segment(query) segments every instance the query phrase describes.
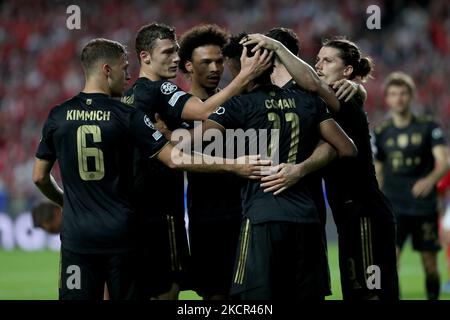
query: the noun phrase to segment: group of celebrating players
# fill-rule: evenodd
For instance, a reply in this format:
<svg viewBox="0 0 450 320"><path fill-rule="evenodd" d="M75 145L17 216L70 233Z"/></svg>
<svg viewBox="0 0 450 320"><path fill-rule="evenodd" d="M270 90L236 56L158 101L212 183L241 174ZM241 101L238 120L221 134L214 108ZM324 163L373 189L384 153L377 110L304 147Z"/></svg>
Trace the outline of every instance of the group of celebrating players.
<svg viewBox="0 0 450 320"><path fill-rule="evenodd" d="M363 56L356 44L341 37L323 42L314 69L298 57L299 47L297 36L291 29L275 28L264 34L241 34L233 36L216 25L197 25L182 35L178 44L174 28L154 22L140 28L136 36L135 47L140 66L139 79L125 92L129 78L127 51L121 43L105 39L93 39L82 50L81 59L86 81L82 92L52 109L43 128L33 173L33 181L46 197L63 208L59 297L63 299L102 299L105 289L111 299L177 299L180 290L195 290L203 299L278 300L321 300L331 293L325 230L326 210L322 180L338 231L339 261L343 298L347 300L397 300L399 296L396 247L400 249L408 235L412 234L415 249L421 251L427 276L427 291L430 299L438 299L439 277L436 260L437 243L436 183L448 170L447 153L442 131L430 118L412 115L410 108L414 93L413 81L404 73L393 73L386 81L385 96L394 116L375 130L376 143L372 144L364 104L367 94L360 82L369 77L373 68L371 58ZM181 146L200 138L206 147L210 141L202 138L210 129L224 133L226 129L263 129L271 131L264 147L268 150L242 155L234 161L225 161L220 156L184 152ZM169 80L176 77L179 68L190 79L190 89L187 93ZM184 220L184 171L188 173L187 203L190 228L187 235ZM189 141L172 141L172 132L180 128L188 129L192 137ZM50 173L57 159L60 167L64 192L57 184ZM234 79L223 89L218 88L226 64ZM270 160L277 149L279 163ZM74 270L79 270L80 280L74 281ZM249 140L246 150L258 142ZM204 121L197 127L193 121Z"/></svg>

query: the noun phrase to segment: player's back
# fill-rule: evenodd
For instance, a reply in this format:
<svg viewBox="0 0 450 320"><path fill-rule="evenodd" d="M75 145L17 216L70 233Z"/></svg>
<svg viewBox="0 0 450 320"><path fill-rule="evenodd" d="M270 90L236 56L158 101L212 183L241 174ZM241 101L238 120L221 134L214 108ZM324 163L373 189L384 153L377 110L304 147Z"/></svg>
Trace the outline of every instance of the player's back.
<svg viewBox="0 0 450 320"><path fill-rule="evenodd" d="M322 122L330 118L323 101L309 93L283 89L273 86L262 86L249 93L232 99L223 105L223 109L219 109L209 118L227 128L241 128L245 130L257 130L260 140L265 140L260 129L267 131L267 144L250 141L247 153L252 153L252 144L258 144L257 153L266 154L264 149L268 147L271 158L278 158L280 163L300 163L311 155L319 140L320 136L318 125ZM243 210L245 215L255 222L261 222L271 220L301 222L319 222L317 211L305 181L300 180L297 184L275 197L272 193L264 193L259 181L248 181L243 191ZM278 138L272 134L278 132Z"/></svg>
<svg viewBox="0 0 450 320"><path fill-rule="evenodd" d="M64 189L64 211L62 240L66 248L76 251L88 252L100 250L104 252L113 251L121 251L129 249L133 246L134 216L129 201L132 182L132 162L133 142L131 137L126 133L135 110L103 94L89 94L82 93L52 109L47 124L47 131L52 131L52 138L61 171Z"/></svg>

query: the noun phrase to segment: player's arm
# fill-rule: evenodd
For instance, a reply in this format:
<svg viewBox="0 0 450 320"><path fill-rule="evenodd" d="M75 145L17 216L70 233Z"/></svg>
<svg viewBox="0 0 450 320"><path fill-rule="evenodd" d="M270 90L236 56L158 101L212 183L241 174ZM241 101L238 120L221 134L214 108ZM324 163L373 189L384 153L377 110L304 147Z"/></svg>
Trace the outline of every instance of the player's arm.
<svg viewBox="0 0 450 320"><path fill-rule="evenodd" d="M33 170L32 178L34 183L45 196L50 200L62 207L63 205L63 190L60 188L51 174L51 170L55 162L36 158Z"/></svg>
<svg viewBox="0 0 450 320"><path fill-rule="evenodd" d="M348 136L340 126L336 123L334 119L330 118L323 121L319 124L319 130L322 138L335 148L340 158L345 157L355 157L358 151L353 141Z"/></svg>
<svg viewBox="0 0 450 320"><path fill-rule="evenodd" d="M172 169L192 172L215 173L233 173L244 178L255 179L259 179L263 173L271 164L271 160L261 160L259 155L249 156L245 156L235 159L226 159L218 157L213 157L208 155L195 153L189 155L171 144L167 144L156 156L156 158Z"/></svg>
<svg viewBox="0 0 450 320"><path fill-rule="evenodd" d="M311 66L288 50L283 44L276 40L261 34L252 34L242 39L241 44L245 45L256 44L252 51L258 50L261 48L265 48L274 52L296 82L301 87L307 90L317 93L335 113L340 110L340 103L332 89L324 82L319 78L315 70Z"/></svg>
<svg viewBox="0 0 450 320"><path fill-rule="evenodd" d="M259 179L267 170L271 164L271 160L261 160L259 156L245 156L234 159L226 159L219 157L214 157L197 152L191 153L191 145L197 145L202 146L203 138L203 134L209 130L216 130L222 133L226 130L221 124L211 120L207 120L192 130L182 130L186 136L182 136L182 141L176 145L169 144L162 149L157 155L157 159L161 161L166 165L173 169L193 172L214 173L233 173L242 177L252 179ZM179 137L173 137L177 133L177 129L172 136L176 141Z"/></svg>
<svg viewBox="0 0 450 320"><path fill-rule="evenodd" d="M190 97L184 106L181 117L186 120L204 120L220 106L233 96L239 95L248 84L252 80L258 76L270 66L272 54L265 50L262 54L259 50L253 57L247 57L247 51L245 47L241 56L241 68L240 72L233 80L230 84L220 91L203 102L199 98L194 96Z"/></svg>
<svg viewBox="0 0 450 320"><path fill-rule="evenodd" d="M417 198L423 198L427 196L433 189L436 185L440 179L446 175L449 169L449 163L447 146L442 144L440 145L435 145L432 149L432 153L434 157L435 163L434 169L426 176L418 180L415 184L412 189L412 194Z"/></svg>
<svg viewBox="0 0 450 320"><path fill-rule="evenodd" d="M337 152L328 142L320 141L310 157L298 164L289 164L283 163L273 168L273 171L279 171L276 173L261 179L262 184L261 185L265 192L272 192L277 195L293 185L305 176L326 166L338 156Z"/></svg>
<svg viewBox="0 0 450 320"><path fill-rule="evenodd" d="M374 165L375 167L376 177L378 184L379 188L382 189L384 184L384 169L383 162L379 161L380 160L375 160Z"/></svg>

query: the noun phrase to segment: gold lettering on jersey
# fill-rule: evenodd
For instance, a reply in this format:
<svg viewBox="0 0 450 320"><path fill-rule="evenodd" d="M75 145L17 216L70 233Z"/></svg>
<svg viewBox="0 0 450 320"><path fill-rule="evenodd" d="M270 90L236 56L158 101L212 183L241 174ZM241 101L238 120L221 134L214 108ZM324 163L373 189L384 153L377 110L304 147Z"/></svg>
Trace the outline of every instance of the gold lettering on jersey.
<svg viewBox="0 0 450 320"><path fill-rule="evenodd" d="M284 110L285 109L292 109L296 108L295 98L290 98L288 99L269 99L265 100L265 107L268 109L272 109L272 108Z"/></svg>
<svg viewBox="0 0 450 320"><path fill-rule="evenodd" d="M110 121L110 111L96 110L87 111L85 110L68 110L66 114L66 120L79 121L85 121L89 120L94 121Z"/></svg>
<svg viewBox="0 0 450 320"><path fill-rule="evenodd" d="M397 138L397 144L400 148L404 148L403 149L407 147L409 143L409 139L408 134L399 134Z"/></svg>
<svg viewBox="0 0 450 320"><path fill-rule="evenodd" d="M412 133L411 140L411 144L414 145L420 145L422 141L422 134L420 133L414 133L413 135Z"/></svg>
<svg viewBox="0 0 450 320"><path fill-rule="evenodd" d="M134 103L134 95L129 95L131 96L124 96L121 98L121 102L122 102L129 105L133 105Z"/></svg>
<svg viewBox="0 0 450 320"><path fill-rule="evenodd" d="M391 165L394 172L398 171L404 164L404 159L402 151L394 151L389 154L389 157L391 161Z"/></svg>
<svg viewBox="0 0 450 320"><path fill-rule="evenodd" d="M406 161L405 162L407 166L411 166L413 163L413 159L411 158L406 158Z"/></svg>

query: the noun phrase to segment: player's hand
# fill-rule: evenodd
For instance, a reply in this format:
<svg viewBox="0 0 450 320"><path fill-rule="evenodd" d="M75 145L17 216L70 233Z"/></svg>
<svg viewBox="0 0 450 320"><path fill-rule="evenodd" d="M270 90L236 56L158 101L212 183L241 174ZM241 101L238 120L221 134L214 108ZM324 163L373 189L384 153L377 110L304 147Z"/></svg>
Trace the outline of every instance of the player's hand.
<svg viewBox="0 0 450 320"><path fill-rule="evenodd" d="M429 195L431 191L432 191L435 185L431 179L424 177L426 178L419 179L414 185L411 192L415 198L424 198Z"/></svg>
<svg viewBox="0 0 450 320"><path fill-rule="evenodd" d="M242 44L244 47L248 45L255 44L257 45L251 50L251 52L255 52L261 49L266 49L275 52L281 47L281 43L280 42L276 40L261 34L249 34L241 39L240 44Z"/></svg>
<svg viewBox="0 0 450 320"><path fill-rule="evenodd" d="M171 140L172 131L169 130L166 124L161 118L157 112L155 115L155 118L156 122L154 123L156 130L163 134L165 138L169 141Z"/></svg>
<svg viewBox="0 0 450 320"><path fill-rule="evenodd" d="M242 177L255 180L259 180L261 177L270 173L270 169L272 165L272 160L262 160L260 155L251 155L249 156L242 156L236 159L236 163L233 167L233 172L238 175Z"/></svg>
<svg viewBox="0 0 450 320"><path fill-rule="evenodd" d="M268 50L261 50L257 51L253 57L247 57L247 48L244 46L242 54L240 58L241 66L240 75L249 80L253 80L262 74L266 70L271 66L272 60L273 52L269 52Z"/></svg>
<svg viewBox="0 0 450 320"><path fill-rule="evenodd" d="M358 91L359 85L356 83L352 81L346 79L341 79L332 83L332 87L336 92L336 96L338 100L341 100L345 98L345 102L349 101Z"/></svg>
<svg viewBox="0 0 450 320"><path fill-rule="evenodd" d="M273 168L274 174L264 177L261 180L262 183L261 186L264 192L272 192L277 195L298 182L302 176L299 166L283 163Z"/></svg>

